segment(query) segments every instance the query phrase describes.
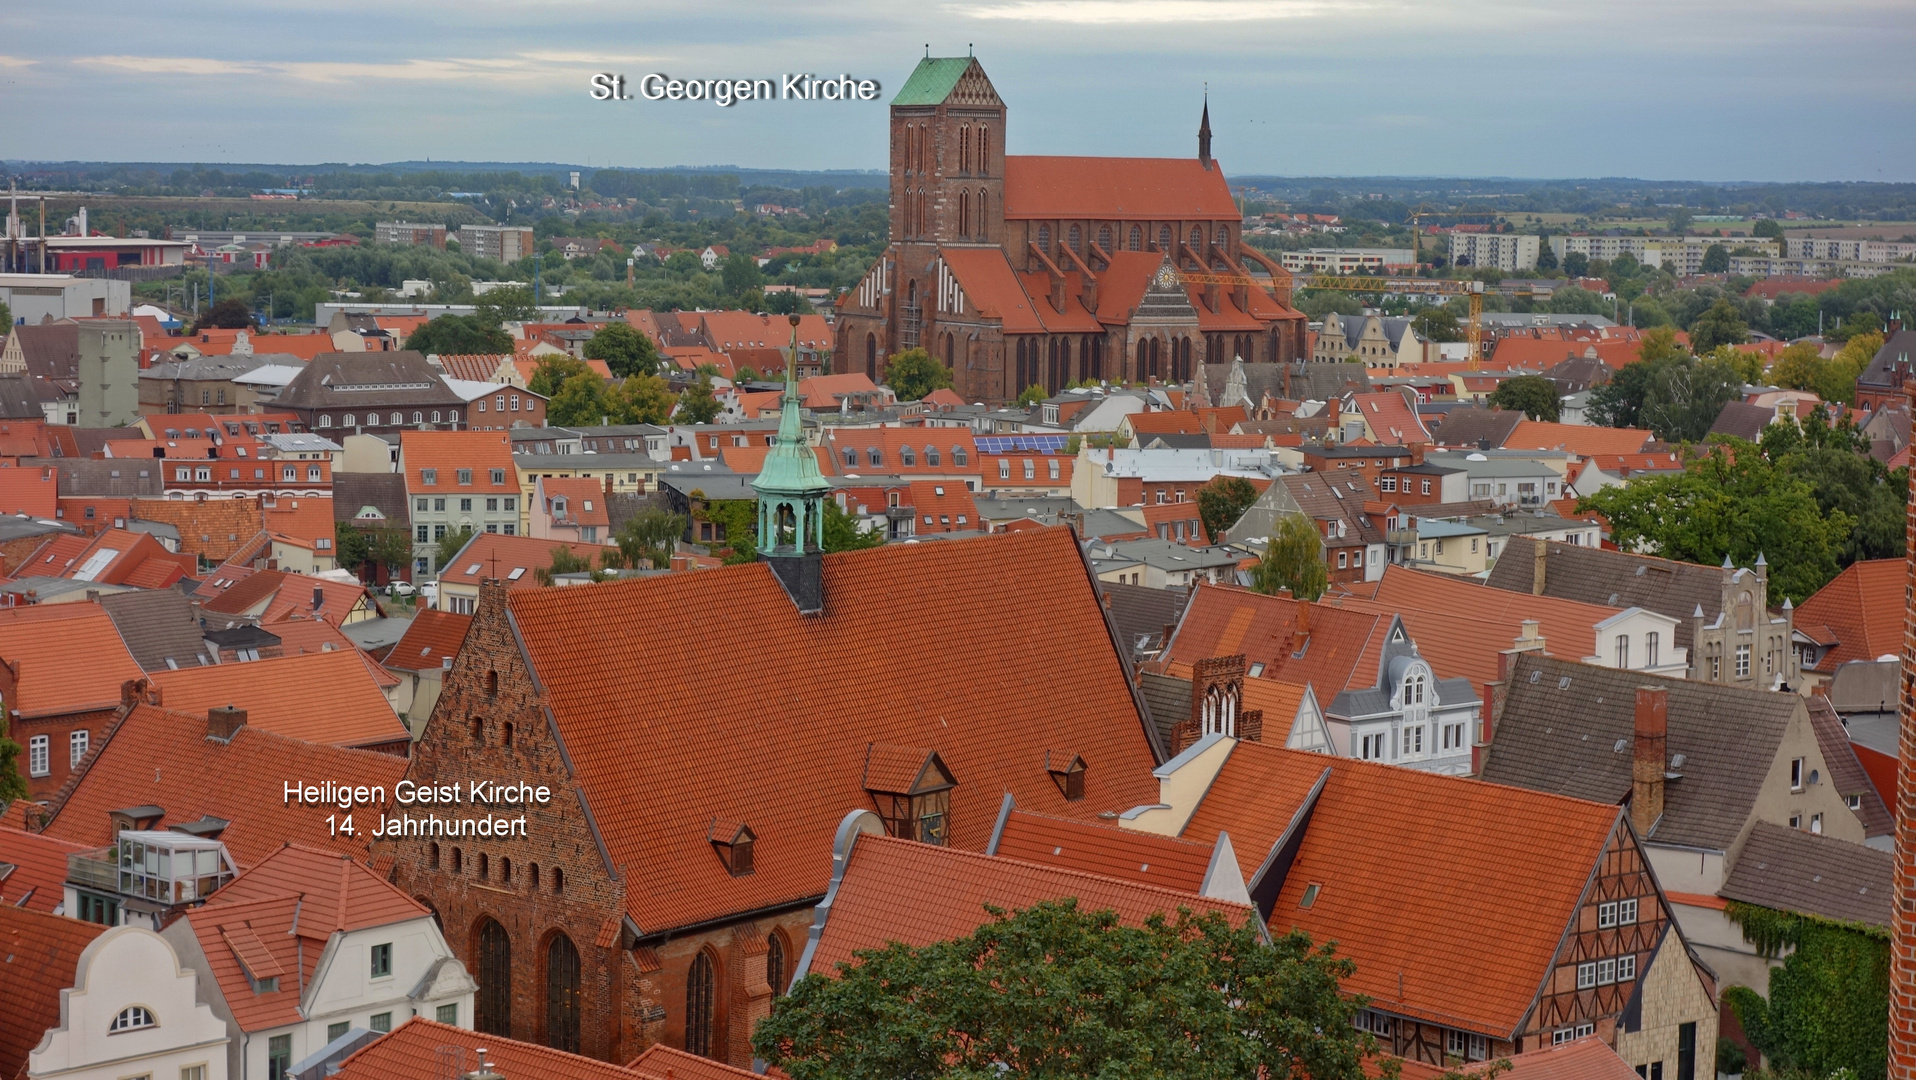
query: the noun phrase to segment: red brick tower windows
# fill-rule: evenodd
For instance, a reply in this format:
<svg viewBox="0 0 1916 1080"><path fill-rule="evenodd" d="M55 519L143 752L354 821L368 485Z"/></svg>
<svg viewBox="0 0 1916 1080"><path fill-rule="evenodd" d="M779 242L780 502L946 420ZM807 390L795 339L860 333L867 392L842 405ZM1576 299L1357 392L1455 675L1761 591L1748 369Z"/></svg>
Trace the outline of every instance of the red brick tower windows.
<svg viewBox="0 0 1916 1080"><path fill-rule="evenodd" d="M715 962L709 951L701 951L692 962L687 976L684 1047L687 1052L710 1057L716 1045L715 1032L717 1022L718 982Z"/></svg>
<svg viewBox="0 0 1916 1080"><path fill-rule="evenodd" d="M479 986L476 994L474 1024L476 1030L486 1034L511 1035L511 988L513 979L510 938L503 926L489 916L482 916L474 935L473 955L477 958L477 969L474 974Z"/></svg>
<svg viewBox="0 0 1916 1080"><path fill-rule="evenodd" d="M580 954L570 938L562 932L554 932L547 946L545 960L546 1046L576 1054L580 1047L580 1019L582 1007Z"/></svg>
<svg viewBox="0 0 1916 1080"><path fill-rule="evenodd" d="M1130 228L1128 242L1128 250L1136 252L1142 250L1142 229L1138 226L1134 225Z"/></svg>

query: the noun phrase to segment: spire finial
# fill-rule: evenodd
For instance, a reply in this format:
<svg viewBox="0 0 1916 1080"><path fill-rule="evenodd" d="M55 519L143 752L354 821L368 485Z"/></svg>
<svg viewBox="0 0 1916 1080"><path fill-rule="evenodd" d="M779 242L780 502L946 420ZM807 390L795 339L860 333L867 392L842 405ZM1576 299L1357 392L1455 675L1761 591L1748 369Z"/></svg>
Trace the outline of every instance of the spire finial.
<svg viewBox="0 0 1916 1080"><path fill-rule="evenodd" d="M1211 166L1211 131L1208 116L1208 81L1205 86L1203 107L1198 135L1199 149L1198 157L1204 168L1208 171Z"/></svg>

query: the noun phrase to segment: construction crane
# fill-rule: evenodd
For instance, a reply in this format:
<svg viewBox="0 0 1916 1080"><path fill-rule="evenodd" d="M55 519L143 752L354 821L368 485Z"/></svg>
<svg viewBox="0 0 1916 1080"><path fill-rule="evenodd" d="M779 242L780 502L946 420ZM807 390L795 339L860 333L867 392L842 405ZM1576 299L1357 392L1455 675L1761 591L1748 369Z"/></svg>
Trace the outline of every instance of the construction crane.
<svg viewBox="0 0 1916 1080"><path fill-rule="evenodd" d="M1409 212L1406 223L1410 226L1413 236L1413 262L1421 263L1421 220L1427 217L1496 218L1504 217L1503 212L1491 210L1480 211L1439 209L1426 203L1420 205Z"/></svg>
<svg viewBox="0 0 1916 1080"><path fill-rule="evenodd" d="M1352 292L1403 295L1465 297L1468 303L1467 332L1469 369L1475 371L1481 368L1483 338L1481 318L1485 283L1479 280L1397 277L1311 275L1293 279L1293 287ZM1273 284L1272 280L1231 273L1179 271L1181 280L1194 285L1247 286L1265 289ZM1502 292L1515 298L1536 295L1529 287L1514 287Z"/></svg>

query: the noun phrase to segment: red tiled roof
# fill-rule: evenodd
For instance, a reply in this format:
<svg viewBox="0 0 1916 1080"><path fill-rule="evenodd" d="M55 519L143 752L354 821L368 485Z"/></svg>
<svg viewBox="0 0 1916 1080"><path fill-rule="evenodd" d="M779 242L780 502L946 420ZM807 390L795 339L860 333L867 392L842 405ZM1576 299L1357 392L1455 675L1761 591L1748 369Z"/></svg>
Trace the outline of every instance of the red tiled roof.
<svg viewBox="0 0 1916 1080"><path fill-rule="evenodd" d="M506 354L438 354L438 360L446 375L453 378L479 382L490 382L502 363L508 358Z"/></svg>
<svg viewBox="0 0 1916 1080"><path fill-rule="evenodd" d="M787 315L770 315L738 310L704 312L698 316L715 349L724 353L736 348L788 348L792 337L792 328ZM800 315L798 334L801 347L830 348L833 342L833 334L829 324L821 314Z"/></svg>
<svg viewBox="0 0 1916 1080"><path fill-rule="evenodd" d="M1266 665L1262 677L1312 687L1326 700L1345 688L1372 687L1378 678L1382 641L1390 620L1372 613L1320 603L1310 605L1308 646L1299 658L1295 638L1298 602L1289 598L1268 596L1235 586L1199 585L1165 654L1169 669L1187 675L1195 660L1244 653L1250 663Z"/></svg>
<svg viewBox="0 0 1916 1080"><path fill-rule="evenodd" d="M387 654L383 665L394 670L414 671L435 670L442 668L444 659L455 656L461 647L471 622L471 615L421 608L400 639Z"/></svg>
<svg viewBox="0 0 1916 1080"><path fill-rule="evenodd" d="M14 868L0 879L0 906L23 907L33 910L51 913L63 903L68 854L87 850L86 846L0 825L0 863L10 863Z"/></svg>
<svg viewBox="0 0 1916 1080"><path fill-rule="evenodd" d="M720 447L718 456L726 467L739 474L756 474L762 471L764 460L773 448L764 444L740 447L734 446ZM834 471L829 448L816 446L810 448L819 462L821 472L830 476ZM745 395L754 398L760 395Z"/></svg>
<svg viewBox="0 0 1916 1080"><path fill-rule="evenodd" d="M400 462L409 493L451 495L480 494L519 494L519 487L508 434L496 431L408 431L401 432ZM421 472L427 469L436 469L436 485L425 485ZM459 469L471 469L471 484L461 485L457 479ZM493 484L490 472L496 469L504 469L504 482Z"/></svg>
<svg viewBox="0 0 1916 1080"><path fill-rule="evenodd" d="M415 1017L347 1057L333 1075L336 1080L411 1080L438 1077L445 1065L447 1048L458 1048L455 1076L478 1070L478 1050L485 1050L484 1061L509 1080L633 1080L633 1073L621 1066L528 1043ZM701 1075L681 1074L688 1080L707 1080Z"/></svg>
<svg viewBox="0 0 1916 1080"><path fill-rule="evenodd" d="M383 745L410 737L356 649L158 671L149 676L162 692L162 704L169 709L202 714L210 708L231 704L248 711L248 726L303 741L343 747Z"/></svg>
<svg viewBox="0 0 1916 1080"><path fill-rule="evenodd" d="M1209 168L1195 158L1126 158L1007 155L1004 160L1004 218L1008 219L1066 219L1103 218L1130 221L1163 221L1217 220L1236 223L1242 219L1220 164L1213 162Z"/></svg>
<svg viewBox="0 0 1916 1080"><path fill-rule="evenodd" d="M341 930L349 932L430 915L430 909L399 890L374 871L345 854L288 842L240 874L209 901L208 908L292 894L303 897L301 919L322 936Z"/></svg>
<svg viewBox="0 0 1916 1080"><path fill-rule="evenodd" d="M877 392L877 387L868 376L861 372L853 373L815 376L799 380L798 389L804 407L816 410L833 410L839 408L839 397L851 394L871 394Z"/></svg>
<svg viewBox="0 0 1916 1080"><path fill-rule="evenodd" d="M1394 390L1375 393L1353 395L1355 410L1363 416L1373 434L1380 443L1388 445L1406 445L1427 444L1434 441L1417 414L1413 411L1402 393Z"/></svg>
<svg viewBox="0 0 1916 1080"><path fill-rule="evenodd" d="M1131 413L1122 422L1129 425L1132 431L1140 436L1163 434L1202 434L1208 430L1199 416L1194 412L1182 410L1161 410Z"/></svg>
<svg viewBox="0 0 1916 1080"><path fill-rule="evenodd" d="M893 941L915 947L966 936L993 919L985 905L1016 911L1044 901L1075 898L1083 911L1113 911L1126 925L1140 925L1153 914L1172 914L1182 906L1199 915L1217 911L1235 923L1256 915L1253 908L1184 891L885 836L859 835L833 898L829 916L810 962L810 973L830 974L840 963L853 963L855 951L880 948Z"/></svg>
<svg viewBox="0 0 1916 1080"><path fill-rule="evenodd" d="M39 1045L47 1030L62 1023L62 991L75 985L77 961L86 947L108 927L9 905L0 905L0 977L7 989L0 997L0 1077L25 1077L29 1053Z"/></svg>
<svg viewBox="0 0 1916 1080"><path fill-rule="evenodd" d="M1849 661L1900 655L1902 647L1907 569L1902 559L1863 560L1846 568L1796 609L1795 622L1805 625L1824 625L1834 632L1839 644L1816 663L1816 670L1828 672Z"/></svg>
<svg viewBox="0 0 1916 1080"><path fill-rule="evenodd" d="M31 518L54 519L58 503L58 474L56 469L49 467L35 468L0 468L0 515L25 514Z"/></svg>
<svg viewBox="0 0 1916 1080"><path fill-rule="evenodd" d="M1085 818L1155 800L1150 743L1079 549L1069 530L1052 530L826 555L823 562L824 613L802 616L764 562L580 588L509 592L507 602L613 861L649 884L628 894L628 911L646 934L825 892L829 844L846 807L870 804L861 780L869 743L935 749L958 781L951 805L950 842L976 851L985 845L1004 791L1032 810ZM706 842L713 817L746 823L756 835L754 874L733 879ZM1083 800L1067 802L1043 767L1042 751L1068 744L1087 761ZM734 653L740 624L753 626L755 677L736 679L717 658ZM899 597L938 596L908 619L898 618ZM763 783L771 775L793 797L767 800ZM1006 605L1003 596L1044 595L1043 605Z"/></svg>
<svg viewBox="0 0 1916 1080"><path fill-rule="evenodd" d="M326 818L339 812L336 807L285 802L283 780L302 777L330 779L343 784L383 785L389 793L405 773L407 759L388 754L318 745L244 726L229 743L206 737L207 717L139 704L111 728L86 771L57 804L44 834L96 847L112 841L111 809L154 804L166 810L161 827L212 816L233 822L220 836L238 866L250 866L290 840L359 856L367 850L364 838L333 834Z"/></svg>
<svg viewBox="0 0 1916 1080"><path fill-rule="evenodd" d="M335 536L334 505L331 497L276 498L274 505L263 507L264 527L267 531L301 541L311 549L319 539L332 540Z"/></svg>
<svg viewBox="0 0 1916 1080"><path fill-rule="evenodd" d="M823 466L828 475L880 476L889 474L910 477L916 475L980 475L982 466L972 433L968 429L941 427L886 427L827 431L825 445L818 448L831 461ZM846 464L843 454L848 447L858 453L858 464ZM872 465L870 451L875 448L880 451L880 463ZM938 461L933 465L928 449L937 451ZM906 463L903 450L911 449L912 461ZM957 459L961 450L965 459L962 465Z"/></svg>
<svg viewBox="0 0 1916 1080"><path fill-rule="evenodd" d="M1509 1058L1511 1068L1502 1075L1511 1080L1630 1080L1637 1075L1634 1069L1603 1040L1593 1035L1580 1038L1559 1045L1543 1046ZM1466 1067L1465 1072L1481 1073L1492 1067L1492 1062L1483 1062Z"/></svg>
<svg viewBox="0 0 1916 1080"><path fill-rule="evenodd" d="M278 622L295 616L318 617L340 626L367 598L366 588L361 585L279 570L259 570L243 577L203 604L203 611L214 614L255 618L262 624ZM313 601L316 589L322 598L317 608ZM217 573L209 576L215 580L225 579Z"/></svg>
<svg viewBox="0 0 1916 1080"><path fill-rule="evenodd" d="M939 482L926 480L910 481L908 499L916 517L914 532L922 534L976 530L981 527L975 502L968 488L960 481Z"/></svg>
<svg viewBox="0 0 1916 1080"><path fill-rule="evenodd" d="M1655 439L1654 433L1649 430L1565 424L1525 419L1518 422L1502 446L1507 449L1563 450L1578 456L1636 454L1642 452L1645 445Z"/></svg>
<svg viewBox="0 0 1916 1080"><path fill-rule="evenodd" d="M1285 830L1310 788L1330 772L1272 909L1271 928L1276 934L1300 927L1318 941L1334 940L1358 968L1342 985L1345 992L1368 995L1380 1009L1501 1038L1511 1038L1530 1011L1601 853L1620 824L1620 807L1341 757L1291 751L1266 743L1237 742L1182 832L1195 840L1228 830L1244 864L1258 864ZM1528 860L1521 875L1486 851L1487 836L1496 836L1513 849L1551 852L1551 858ZM1310 908L1299 904L1310 885L1319 887ZM1440 821L1419 810L1444 806Z"/></svg>
<svg viewBox="0 0 1916 1080"><path fill-rule="evenodd" d="M730 1066L656 1042L637 1058L627 1064L626 1069L646 1080L764 1080L757 1074Z"/></svg>
<svg viewBox="0 0 1916 1080"><path fill-rule="evenodd" d="M1045 332L1046 324L1000 248L949 248L940 248L940 256L956 277L970 305L983 315L1000 319L1005 334L1027 334ZM1047 304L1043 311L1051 313Z"/></svg>
<svg viewBox="0 0 1916 1080"><path fill-rule="evenodd" d="M187 499L138 498L133 501L133 516L138 519L174 525L181 536L181 553L200 556L212 564L223 563L261 531L263 519L260 501L256 498L195 500Z"/></svg>
<svg viewBox="0 0 1916 1080"><path fill-rule="evenodd" d="M18 685L8 709L28 718L118 707L123 682L141 677L141 671L109 616L98 604L75 603L0 608L0 660L18 667Z"/></svg>
<svg viewBox="0 0 1916 1080"><path fill-rule="evenodd" d="M1015 810L1008 815L995 855L1070 871L1092 874L1194 894L1200 890L1213 852L1213 844Z"/></svg>
<svg viewBox="0 0 1916 1080"><path fill-rule="evenodd" d="M566 542L555 540L487 533L478 533L461 551L459 556L442 568L439 578L441 584L478 585L483 579L497 577L507 582L508 589L538 588L535 570L551 566L554 547L564 547L572 553L596 562L604 545Z"/></svg>
<svg viewBox="0 0 1916 1080"><path fill-rule="evenodd" d="M567 501L562 515L568 524L607 527L610 523L603 485L599 480L591 477L564 478L542 477L535 483L545 502L534 508L535 513L550 515L552 511L552 499L562 497Z"/></svg>

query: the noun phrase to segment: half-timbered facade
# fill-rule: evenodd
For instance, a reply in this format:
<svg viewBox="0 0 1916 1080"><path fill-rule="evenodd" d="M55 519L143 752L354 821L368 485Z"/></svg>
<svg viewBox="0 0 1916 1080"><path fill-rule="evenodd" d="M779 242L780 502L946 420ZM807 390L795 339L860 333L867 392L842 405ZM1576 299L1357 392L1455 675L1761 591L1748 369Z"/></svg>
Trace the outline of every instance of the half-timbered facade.
<svg viewBox="0 0 1916 1080"><path fill-rule="evenodd" d="M1007 400L1034 384L1053 394L1082 379L1188 381L1200 363L1306 360L1304 316L1291 306L1291 275L1241 238L1241 217L1219 164L1211 158L1208 105L1200 125L1195 159L1006 156L1006 107L975 58L924 58L890 105L891 244L857 287L840 299L836 328L837 369L882 378L887 359L901 350L923 347L953 370L957 392L969 400Z"/></svg>
<svg viewBox="0 0 1916 1080"><path fill-rule="evenodd" d="M1709 1077L1717 1027L1714 979L1681 935L1624 808L1212 735L1205 736L1160 770L1160 797L1122 817L1126 827L1202 842L1228 831L1249 878L1248 890L1274 934L1300 928L1317 940L1332 940L1358 967L1344 988L1370 1000L1357 1021L1395 1055L1432 1065L1489 1060L1594 1034L1634 1064L1670 1080Z"/></svg>

